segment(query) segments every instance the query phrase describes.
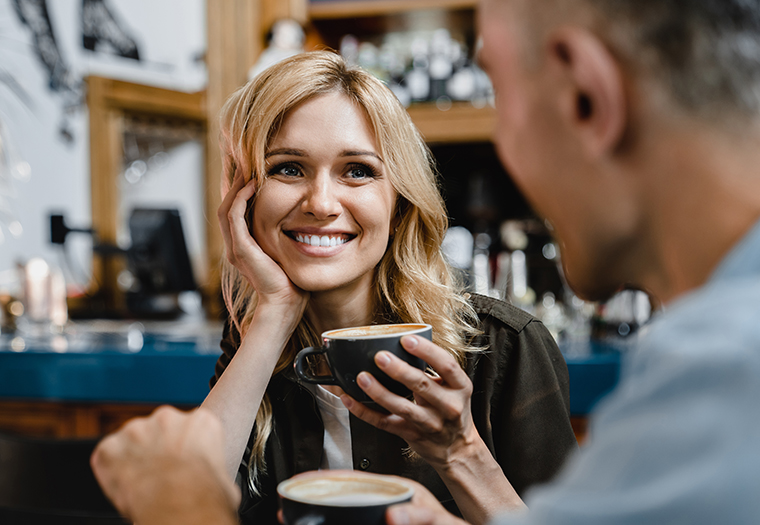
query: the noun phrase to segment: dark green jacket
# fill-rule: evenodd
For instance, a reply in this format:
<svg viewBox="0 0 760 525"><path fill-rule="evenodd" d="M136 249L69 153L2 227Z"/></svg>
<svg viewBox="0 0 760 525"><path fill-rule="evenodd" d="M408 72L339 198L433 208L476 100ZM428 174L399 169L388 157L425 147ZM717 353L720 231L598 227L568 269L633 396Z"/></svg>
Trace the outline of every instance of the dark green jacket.
<svg viewBox="0 0 760 525"><path fill-rule="evenodd" d="M549 480L555 475L576 444L569 417L569 390L566 364L552 337L541 322L520 309L498 300L473 294L469 300L479 316L483 333L477 344L487 351L469 356L466 369L473 383L472 414L478 431L517 492L521 494L531 485ZM319 469L323 447L323 428L315 398L310 391L299 385L292 370L288 369L272 378L267 391L273 406L274 430L268 441L266 452L267 475L261 479L262 498L251 494L246 484L248 450L241 464L239 480L243 495L240 511L242 523L261 524L276 523L277 500L276 487L278 483L300 472ZM459 514L453 499L435 470L423 460L404 453L407 444L396 436L377 429L350 415L354 468L377 473L406 476L423 484L452 512ZM212 388L239 346L238 333L228 325L221 345L224 352L217 363L215 376L211 381Z"/></svg>

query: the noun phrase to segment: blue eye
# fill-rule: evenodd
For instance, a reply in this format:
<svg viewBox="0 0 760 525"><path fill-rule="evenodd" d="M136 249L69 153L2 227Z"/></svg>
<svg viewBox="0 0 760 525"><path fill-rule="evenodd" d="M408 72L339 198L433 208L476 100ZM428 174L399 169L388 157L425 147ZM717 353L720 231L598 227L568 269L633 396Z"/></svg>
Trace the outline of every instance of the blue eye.
<svg viewBox="0 0 760 525"><path fill-rule="evenodd" d="M269 176L277 175L281 175L287 177L301 177L301 172L300 167L294 164L290 163L276 165L267 171Z"/></svg>
<svg viewBox="0 0 760 525"><path fill-rule="evenodd" d="M356 179L373 178L377 176L375 171L372 167L365 165L358 164L356 165L350 165L347 174L350 178Z"/></svg>

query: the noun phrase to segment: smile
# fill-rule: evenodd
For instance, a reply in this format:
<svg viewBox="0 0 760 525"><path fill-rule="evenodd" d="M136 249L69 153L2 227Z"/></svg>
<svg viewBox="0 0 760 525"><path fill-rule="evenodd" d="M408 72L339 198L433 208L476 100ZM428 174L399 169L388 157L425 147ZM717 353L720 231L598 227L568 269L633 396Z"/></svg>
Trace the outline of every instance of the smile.
<svg viewBox="0 0 760 525"><path fill-rule="evenodd" d="M288 232L288 236L289 236L298 242L315 247L335 247L346 243L354 237L346 234L320 235L315 235L292 232Z"/></svg>

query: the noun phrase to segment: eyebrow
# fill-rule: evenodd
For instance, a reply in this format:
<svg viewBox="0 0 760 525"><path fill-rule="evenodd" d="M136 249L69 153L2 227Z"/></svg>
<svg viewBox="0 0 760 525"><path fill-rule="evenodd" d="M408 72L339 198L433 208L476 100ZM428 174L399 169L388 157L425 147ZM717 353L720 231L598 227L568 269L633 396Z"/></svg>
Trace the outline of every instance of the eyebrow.
<svg viewBox="0 0 760 525"><path fill-rule="evenodd" d="M282 155L297 156L304 157L308 155L302 150L286 148L281 148L279 149L271 150L265 154L265 158L268 158L272 156Z"/></svg>
<svg viewBox="0 0 760 525"><path fill-rule="evenodd" d="M340 153L340 157L354 157L369 156L375 158L383 164L383 159L378 155L372 151L368 151L358 150L355 151L351 150L346 150Z"/></svg>
<svg viewBox="0 0 760 525"><path fill-rule="evenodd" d="M307 157L308 155L305 151L297 149L287 148L282 148L278 149L272 150L265 154L265 160L273 156L284 155L303 157ZM373 157L382 163L384 163L383 159L378 155L372 151L358 150L344 150L338 155L341 157L355 157L368 156Z"/></svg>

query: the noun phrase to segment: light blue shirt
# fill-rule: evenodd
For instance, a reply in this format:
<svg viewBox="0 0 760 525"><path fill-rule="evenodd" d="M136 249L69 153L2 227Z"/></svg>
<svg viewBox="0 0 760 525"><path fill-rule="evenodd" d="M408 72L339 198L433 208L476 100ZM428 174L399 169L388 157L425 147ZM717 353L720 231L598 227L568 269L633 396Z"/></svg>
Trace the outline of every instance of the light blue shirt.
<svg viewBox="0 0 760 525"><path fill-rule="evenodd" d="M618 388L598 405L590 425L590 437L554 482L529 492L525 501L531 510L523 517L507 516L495 520L494 525L521 524L572 525L649 524L760 525L760 226L759 222L723 261L704 286L673 302L639 337L638 343L624 361Z"/></svg>

